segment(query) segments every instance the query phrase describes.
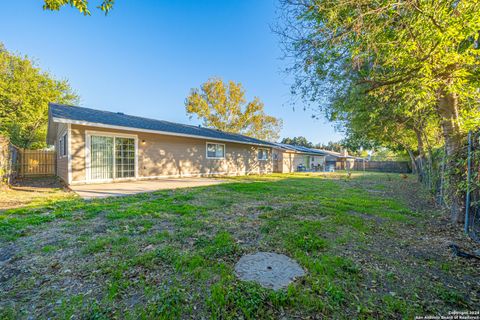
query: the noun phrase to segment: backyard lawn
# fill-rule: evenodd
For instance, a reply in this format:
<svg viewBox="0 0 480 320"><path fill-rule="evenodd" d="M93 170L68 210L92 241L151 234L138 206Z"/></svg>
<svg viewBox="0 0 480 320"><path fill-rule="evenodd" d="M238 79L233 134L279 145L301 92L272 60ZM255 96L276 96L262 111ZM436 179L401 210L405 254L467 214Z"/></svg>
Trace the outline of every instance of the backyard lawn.
<svg viewBox="0 0 480 320"><path fill-rule="evenodd" d="M453 256L448 246L453 242L472 251L474 247L457 226L450 226L444 218L445 214L434 206L413 177L394 174L357 174L348 177L343 174L300 174L238 177L225 184L187 189L167 190L124 197L85 201L70 195L37 201L34 205L0 212L0 318L119 319L152 319L219 318L223 319L296 318L411 318L417 315L447 314L450 310L480 310L480 263ZM307 273L286 289L275 291L236 279L234 265L242 255L259 251L283 253L296 260Z"/></svg>

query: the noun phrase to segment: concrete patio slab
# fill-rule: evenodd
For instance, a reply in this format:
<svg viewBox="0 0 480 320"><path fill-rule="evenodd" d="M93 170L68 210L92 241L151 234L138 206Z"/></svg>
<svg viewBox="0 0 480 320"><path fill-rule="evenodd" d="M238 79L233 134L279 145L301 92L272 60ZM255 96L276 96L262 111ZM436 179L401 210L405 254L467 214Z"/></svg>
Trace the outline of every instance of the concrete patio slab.
<svg viewBox="0 0 480 320"><path fill-rule="evenodd" d="M226 182L226 181L218 179L202 178L178 178L174 179L164 179L152 180L134 181L110 183L95 184L75 185L69 187L83 199L102 198L116 196L123 196L155 191L165 189L172 189L205 186L220 184Z"/></svg>

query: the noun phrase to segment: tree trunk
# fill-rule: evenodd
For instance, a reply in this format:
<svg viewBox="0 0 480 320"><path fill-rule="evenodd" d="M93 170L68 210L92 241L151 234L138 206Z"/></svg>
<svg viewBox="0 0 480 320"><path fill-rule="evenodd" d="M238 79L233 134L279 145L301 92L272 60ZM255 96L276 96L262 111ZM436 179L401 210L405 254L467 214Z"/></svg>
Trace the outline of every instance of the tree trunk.
<svg viewBox="0 0 480 320"><path fill-rule="evenodd" d="M10 144L9 139L1 135L0 136L0 191L4 191L9 188L8 187L8 175L11 173L9 172L10 150L9 148Z"/></svg>
<svg viewBox="0 0 480 320"><path fill-rule="evenodd" d="M418 164L417 166L418 170L418 180L419 182L423 182L425 178L425 169L423 164L424 162L424 158L425 154L424 151L424 145L422 135L420 130L415 128L414 127L414 131L416 135L417 139L417 144L418 154L419 154L416 160Z"/></svg>
<svg viewBox="0 0 480 320"><path fill-rule="evenodd" d="M455 156L461 145L461 138L458 111L458 98L456 94L449 92L443 87L439 92L438 98L437 111L441 119L441 125L445 143L445 148L447 159L446 170L452 172L455 165ZM450 190L448 190L449 197L451 201L451 217L454 222L460 223L464 221L464 207L465 205L463 196L456 191L460 182L461 177L450 175Z"/></svg>
<svg viewBox="0 0 480 320"><path fill-rule="evenodd" d="M408 148L406 149L408 153L411 160L412 166L412 173L415 174L419 174L419 173L415 157L412 150Z"/></svg>
<svg viewBox="0 0 480 320"><path fill-rule="evenodd" d="M461 139L460 132L459 120L458 111L458 100L456 94L441 91L440 96L438 102L438 112L441 118L441 124L445 140L446 148L446 152L447 156L453 156L460 146Z"/></svg>

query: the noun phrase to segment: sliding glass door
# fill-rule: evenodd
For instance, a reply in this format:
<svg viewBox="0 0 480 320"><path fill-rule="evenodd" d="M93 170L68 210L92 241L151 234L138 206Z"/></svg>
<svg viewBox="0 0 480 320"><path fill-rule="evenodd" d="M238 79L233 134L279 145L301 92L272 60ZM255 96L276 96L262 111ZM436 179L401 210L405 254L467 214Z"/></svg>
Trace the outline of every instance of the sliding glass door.
<svg viewBox="0 0 480 320"><path fill-rule="evenodd" d="M135 177L135 143L134 139L130 138L115 138L115 178L126 178Z"/></svg>
<svg viewBox="0 0 480 320"><path fill-rule="evenodd" d="M91 135L90 138L90 180L108 180L126 178L131 178L135 177L136 156L135 153L135 139L122 137Z"/></svg>
<svg viewBox="0 0 480 320"><path fill-rule="evenodd" d="M113 179L113 143L114 139L113 137L95 136L91 136L91 140L90 152L91 156L90 169L91 176L90 177L91 180L104 180Z"/></svg>

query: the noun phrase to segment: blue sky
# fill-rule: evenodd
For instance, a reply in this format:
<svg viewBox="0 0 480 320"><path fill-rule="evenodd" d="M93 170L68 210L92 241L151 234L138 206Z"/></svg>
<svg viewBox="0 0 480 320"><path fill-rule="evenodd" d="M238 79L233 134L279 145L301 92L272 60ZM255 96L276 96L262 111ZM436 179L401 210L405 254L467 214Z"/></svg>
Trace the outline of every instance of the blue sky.
<svg viewBox="0 0 480 320"><path fill-rule="evenodd" d="M185 113L184 101L191 88L198 86L212 76L243 83L249 99L258 96L265 104L266 113L282 118L285 123L280 137L303 135L314 143L338 140L342 137L325 119L316 120L299 104L292 108L288 77L282 70L286 67L286 62L280 59L282 55L276 35L272 33L270 27L275 24L277 0L186 0L182 1L152 0L133 1L117 0L114 9L107 17L99 11L92 9L92 16L86 17L69 7L65 7L59 12L42 11L42 0L24 0L20 1L2 1L0 13L0 40L8 49L34 58L40 66L58 78L66 78L81 97L81 105L89 107L184 123L198 124L198 120L189 118ZM92 5L99 3L91 0Z"/></svg>

